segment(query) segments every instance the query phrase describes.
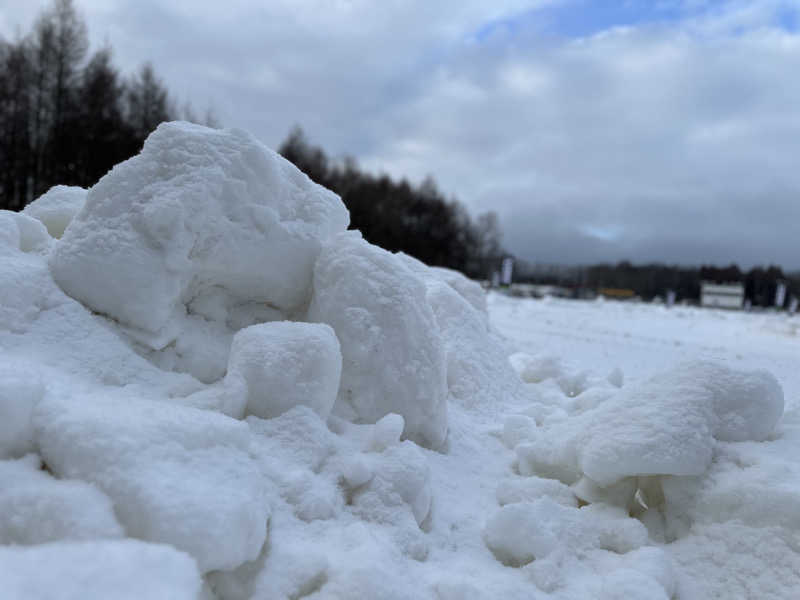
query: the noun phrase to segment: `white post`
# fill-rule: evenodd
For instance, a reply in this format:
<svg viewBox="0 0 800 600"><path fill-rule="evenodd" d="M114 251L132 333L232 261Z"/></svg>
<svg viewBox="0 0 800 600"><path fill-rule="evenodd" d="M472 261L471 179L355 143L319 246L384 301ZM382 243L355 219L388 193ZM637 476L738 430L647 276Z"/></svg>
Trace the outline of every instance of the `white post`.
<svg viewBox="0 0 800 600"><path fill-rule="evenodd" d="M777 284L775 296L775 306L779 308L782 307L785 301L786 291L786 283L780 280Z"/></svg>
<svg viewBox="0 0 800 600"><path fill-rule="evenodd" d="M501 283L504 285L510 285L512 281L513 259L509 257L505 257L502 262L502 270Z"/></svg>

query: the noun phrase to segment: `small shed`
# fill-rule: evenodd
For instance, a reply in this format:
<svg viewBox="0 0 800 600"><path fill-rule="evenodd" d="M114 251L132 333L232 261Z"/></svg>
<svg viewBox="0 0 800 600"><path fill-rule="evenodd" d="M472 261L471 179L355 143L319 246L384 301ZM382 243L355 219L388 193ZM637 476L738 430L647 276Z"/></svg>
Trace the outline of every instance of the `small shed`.
<svg viewBox="0 0 800 600"><path fill-rule="evenodd" d="M708 307L732 309L741 309L744 302L744 287L742 283L725 283L721 284L710 282L701 282L701 306Z"/></svg>

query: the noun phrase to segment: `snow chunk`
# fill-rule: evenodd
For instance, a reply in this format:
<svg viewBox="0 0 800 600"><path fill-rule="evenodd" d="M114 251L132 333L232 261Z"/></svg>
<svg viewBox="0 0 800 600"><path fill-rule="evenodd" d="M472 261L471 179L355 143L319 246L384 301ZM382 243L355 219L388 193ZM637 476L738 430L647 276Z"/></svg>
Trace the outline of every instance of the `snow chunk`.
<svg viewBox="0 0 800 600"><path fill-rule="evenodd" d="M593 425L580 452L580 464L584 474L604 486L629 475L699 475L707 469L711 459L714 438L725 440L761 440L769 436L783 411L783 391L772 375L764 371L738 372L717 364L701 362L679 366L673 370L655 376L643 384L629 388L590 414Z"/></svg>
<svg viewBox="0 0 800 600"><path fill-rule="evenodd" d="M326 419L336 399L339 387L342 359L338 340L330 326L324 324L288 322L273 322L248 327L239 331L234 338L231 350L227 378L242 378L246 386L246 413L263 418L275 417L298 405L307 405L317 412L322 419Z"/></svg>
<svg viewBox="0 0 800 600"><path fill-rule="evenodd" d="M527 383L538 383L548 379L556 379L560 377L564 374L564 369L559 358L551 355L539 355L533 356L523 353L515 353L509 357L509 361L522 380Z"/></svg>
<svg viewBox="0 0 800 600"><path fill-rule="evenodd" d="M266 303L286 314L302 308L308 300L314 262L324 241L349 225L348 211L335 194L313 183L293 165L241 130L217 130L182 122L163 123L148 138L140 154L118 165L89 190L86 203L58 243L49 261L54 278L66 293L92 308L143 332L142 341L159 350L177 336L175 319L203 296L222 291L239 302Z"/></svg>
<svg viewBox="0 0 800 600"><path fill-rule="evenodd" d="M380 454L369 456L374 475L368 483L354 493L352 498L355 512L367 520L386 523L395 523L400 517L397 512L398 507L406 505L410 508L417 525L421 526L430 512L432 500L431 479L430 469L422 451L412 443L407 441L388 448Z"/></svg>
<svg viewBox="0 0 800 600"><path fill-rule="evenodd" d="M130 535L151 541L169 543L195 557L202 571L233 568L257 556L266 538L266 522L269 516L263 483L256 465L248 455L249 431L245 423L211 412L149 401L114 401L84 396L78 400L47 398L38 404L34 418L36 438L46 464L60 477L84 479L95 483L113 499L118 517Z"/></svg>
<svg viewBox="0 0 800 600"><path fill-rule="evenodd" d="M405 436L428 447L439 448L447 433L446 376L445 354L433 313L427 301L425 284L410 271L398 257L366 242L354 231L338 236L324 248L314 270L314 291L308 314L308 320L327 323L333 327L340 342L343 359L341 382L334 413L354 421L373 423L389 413L397 413L405 419Z"/></svg>
<svg viewBox="0 0 800 600"><path fill-rule="evenodd" d="M639 521L629 518L623 511L600 505L593 505L579 509L563 506L547 498L542 498L531 503L516 503L506 505L487 522L485 530L485 539L488 546L499 560L508 566L522 566L536 559L541 559L558 550L566 549L573 553L577 551L596 548L622 553L631 551L647 543L647 530Z"/></svg>
<svg viewBox="0 0 800 600"><path fill-rule="evenodd" d="M25 369L13 364L5 364L0 367L0 458L11 457L18 457L33 450L33 426L32 417L35 404L41 399L44 393L44 388L38 376Z"/></svg>
<svg viewBox="0 0 800 600"><path fill-rule="evenodd" d="M25 599L72 600L80 598L112 598L120 600L139 600L143 598L169 598L173 600L196 600L202 584L197 568L190 556L169 547L127 539L101 542L65 542L45 544L26 548L0 547L0 575L4 597Z"/></svg>
<svg viewBox="0 0 800 600"><path fill-rule="evenodd" d="M114 514L111 500L92 485L79 481L57 480L42 470L42 463L36 455L29 455L17 461L0 461L0 544L39 544L52 541L123 537L124 533Z"/></svg>
<svg viewBox="0 0 800 600"><path fill-rule="evenodd" d="M484 317L488 319L488 311L487 306L486 293L479 283L468 278L458 271L442 267L429 267L432 272L456 291L474 308Z"/></svg>
<svg viewBox="0 0 800 600"><path fill-rule="evenodd" d="M524 394L521 383L512 369L500 344L493 338L480 314L462 297L449 286L441 282L427 280L427 298L433 310L447 353L447 378L450 395L464 407L484 406L495 402L521 398Z"/></svg>
<svg viewBox="0 0 800 600"><path fill-rule="evenodd" d="M45 225L50 236L57 239L62 237L63 233L74 217L78 213L85 203L88 191L84 188L71 186L59 185L51 187L48 191L25 207L23 213L40 221Z"/></svg>
<svg viewBox="0 0 800 600"><path fill-rule="evenodd" d="M16 250L20 250L20 233L15 213L5 210L0 210L0 248L6 248Z"/></svg>
<svg viewBox="0 0 800 600"><path fill-rule="evenodd" d="M49 250L53 241L49 235L45 227L41 222L26 214L2 210L0 214L0 228L5 232L0 234L0 238L5 239L5 245L23 252L43 254ZM11 224L12 219L16 225L16 235L14 232L14 228Z"/></svg>

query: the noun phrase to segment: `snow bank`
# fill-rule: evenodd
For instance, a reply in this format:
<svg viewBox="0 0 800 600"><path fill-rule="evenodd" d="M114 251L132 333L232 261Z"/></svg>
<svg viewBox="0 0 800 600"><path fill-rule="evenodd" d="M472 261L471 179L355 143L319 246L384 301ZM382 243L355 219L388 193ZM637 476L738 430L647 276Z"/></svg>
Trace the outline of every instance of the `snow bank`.
<svg viewBox="0 0 800 600"><path fill-rule="evenodd" d="M257 556L266 538L266 524L269 514L263 484L255 464L248 455L249 433L246 424L215 413L143 400L127 403L96 398L83 398L79 401L45 398L37 407L34 419L37 444L48 467L59 477L83 479L94 483L114 500L116 513L129 535L150 541L168 543L193 555L202 571L233 568Z"/></svg>
<svg viewBox="0 0 800 600"><path fill-rule="evenodd" d="M43 471L40 459L34 455L29 455L24 458L14 461L0 461L0 544L28 545L63 540L84 540L122 537L124 533L114 514L111 500L95 487L82 481L58 480Z"/></svg>
<svg viewBox="0 0 800 600"><path fill-rule="evenodd" d="M116 167L89 190L84 208L78 213L51 256L50 267L56 281L70 296L140 332L140 342L159 350L178 337L182 315L195 313L209 319L226 321L234 307L250 307L257 323L259 311L265 304L285 315L301 310L308 301L313 265L324 241L348 226L348 212L335 194L313 183L293 165L242 131L212 129L180 122L162 124L148 138L141 153Z"/></svg>
<svg viewBox="0 0 800 600"><path fill-rule="evenodd" d="M333 331L328 325L313 323L274 322L247 327L239 331L234 338L230 355L227 378L241 378L246 384L246 413L266 419L277 416L295 406L306 405L312 408L324 419L328 416L338 393L342 361L339 343Z"/></svg>
<svg viewBox="0 0 800 600"><path fill-rule="evenodd" d="M168 598L172 600L196 600L200 592L201 582L196 566L189 556L170 547L131 540L52 543L23 548L13 547L0 547L0 578L4 598L70 600L89 598L113 598L121 600L140 600L144 598Z"/></svg>
<svg viewBox="0 0 800 600"><path fill-rule="evenodd" d="M343 359L340 388L333 412L351 420L373 423L390 412L400 414L405 420L405 437L432 448L441 447L447 432L447 394L445 353L433 312L427 301L425 284L407 268L400 258L365 242L357 232L347 232L335 238L324 247L314 270L314 291L308 313L308 320L331 324L339 340Z"/></svg>
<svg viewBox="0 0 800 600"><path fill-rule="evenodd" d="M50 236L57 239L61 237L67 227L86 202L87 190L79 187L58 185L51 188L44 194L29 204L23 209L23 213L40 221L45 225Z"/></svg>

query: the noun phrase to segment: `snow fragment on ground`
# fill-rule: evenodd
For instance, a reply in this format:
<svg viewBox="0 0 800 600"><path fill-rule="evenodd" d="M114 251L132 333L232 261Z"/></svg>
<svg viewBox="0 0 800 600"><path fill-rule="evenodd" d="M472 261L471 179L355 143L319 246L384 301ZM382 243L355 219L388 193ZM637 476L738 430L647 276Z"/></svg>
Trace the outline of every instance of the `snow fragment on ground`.
<svg viewBox="0 0 800 600"><path fill-rule="evenodd" d="M80 481L55 479L42 469L42 464L38 456L32 454L16 461L0 461L0 545L29 545L62 540L86 540L98 538L115 538L124 536L124 531L116 519L110 499L93 485Z"/></svg>
<svg viewBox="0 0 800 600"><path fill-rule="evenodd" d="M342 360L338 339L329 325L315 323L273 322L248 327L239 331L233 340L226 379L243 379L246 390L245 413L266 419L275 417L298 405L310 406L323 419L327 418L334 404L339 388Z"/></svg>
<svg viewBox="0 0 800 600"><path fill-rule="evenodd" d="M245 423L211 412L145 400L123 402L94 397L72 399L47 398L39 403L34 418L37 444L48 467L60 477L82 479L95 483L114 500L116 513L130 535L151 541L168 543L193 555L202 571L234 568L258 555L266 538L266 524L269 514L264 485L256 465L248 455L249 431Z"/></svg>
<svg viewBox="0 0 800 600"><path fill-rule="evenodd" d="M197 600L201 587L201 580L195 563L189 556L170 547L127 539L110 541L60 542L27 547L0 547L0 578L3 596L7 598L61 600L113 598L119 600L140 600L144 598L168 598L172 600Z"/></svg>
<svg viewBox="0 0 800 600"><path fill-rule="evenodd" d="M32 202L25 206L23 213L38 220L44 224L50 236L57 239L62 237L63 233L74 217L81 209L86 202L87 190L80 187L60 185L56 185Z"/></svg>
<svg viewBox="0 0 800 600"><path fill-rule="evenodd" d="M647 531L639 521L630 518L621 510L602 505L591 505L580 509L561 505L547 498L541 498L535 501L507 504L488 520L484 533L486 542L498 560L509 566L522 566L534 560L544 559L553 552L567 550L570 554L589 549L601 549L621 553L628 552L646 544L648 540Z"/></svg>
<svg viewBox="0 0 800 600"><path fill-rule="evenodd" d="M157 351L179 336L180 318L193 306L202 313L203 298L221 293L235 304L265 304L286 314L302 309L309 299L313 264L325 240L346 228L350 217L337 195L313 183L293 165L243 131L217 130L181 122L163 123L149 136L140 154L116 166L90 190L84 207L74 219L51 255L50 266L55 280L70 296L140 332L140 341Z"/></svg>
<svg viewBox="0 0 800 600"><path fill-rule="evenodd" d="M432 310L427 301L425 284L406 267L398 257L365 242L356 231L340 235L325 246L314 269L314 291L308 314L309 320L331 324L339 340L343 359L341 382L333 413L356 422L372 423L389 413L397 413L405 419L405 437L432 448L439 448L445 440L447 429L447 377L445 352Z"/></svg>

